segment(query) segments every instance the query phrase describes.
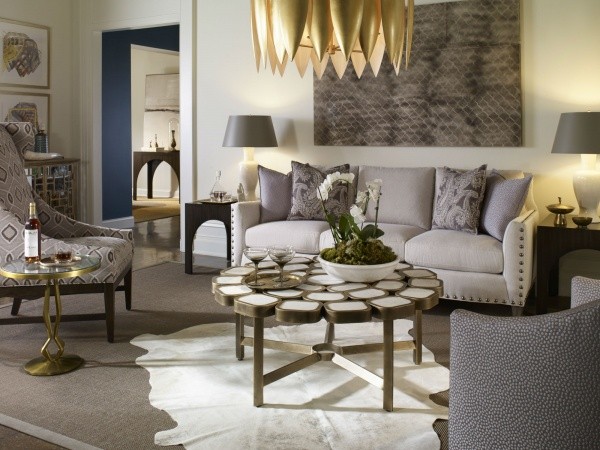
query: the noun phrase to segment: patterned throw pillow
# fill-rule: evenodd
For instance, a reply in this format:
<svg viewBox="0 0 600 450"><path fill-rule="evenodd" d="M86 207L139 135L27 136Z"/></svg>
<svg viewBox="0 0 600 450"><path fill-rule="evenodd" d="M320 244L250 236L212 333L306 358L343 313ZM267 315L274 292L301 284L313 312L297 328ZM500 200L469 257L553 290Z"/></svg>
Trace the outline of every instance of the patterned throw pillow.
<svg viewBox="0 0 600 450"><path fill-rule="evenodd" d="M470 171L460 171L445 167L436 169L436 184L437 190L435 198L432 225L432 229L445 229L463 231L476 234L478 229L481 207L484 197L486 177L486 164Z"/></svg>
<svg viewBox="0 0 600 450"><path fill-rule="evenodd" d="M288 220L325 220L320 198L316 190L325 179L327 175L336 172L345 173L349 173L349 164L346 164L334 167L322 171L307 164L292 161L292 205ZM348 196L348 186L344 183L338 183L331 191L325 205L327 212L338 216L345 212L348 212L349 205Z"/></svg>
<svg viewBox="0 0 600 450"><path fill-rule="evenodd" d="M529 189L532 179L532 175L517 179L507 179L501 174L494 169L487 179L486 183L485 194L480 221L480 230L502 241L506 229L509 223L520 214L527 197Z"/></svg>
<svg viewBox="0 0 600 450"><path fill-rule="evenodd" d="M292 172L285 174L275 171L259 165L258 172L260 191L260 222L263 223L274 221L286 220L291 209L292 183Z"/></svg>
<svg viewBox="0 0 600 450"><path fill-rule="evenodd" d="M10 135L14 143L22 156L28 151L33 152L34 148L35 135L33 125L28 122L0 122L0 125L2 125Z"/></svg>

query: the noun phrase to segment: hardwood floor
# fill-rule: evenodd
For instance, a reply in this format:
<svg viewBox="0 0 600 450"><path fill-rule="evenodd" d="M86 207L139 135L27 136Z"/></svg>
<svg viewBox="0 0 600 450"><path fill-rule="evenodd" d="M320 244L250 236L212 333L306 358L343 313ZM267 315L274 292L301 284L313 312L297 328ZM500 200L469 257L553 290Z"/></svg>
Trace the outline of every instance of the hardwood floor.
<svg viewBox="0 0 600 450"><path fill-rule="evenodd" d="M133 262L133 271L170 261L183 262L183 253L179 251L180 239L180 217L174 217L139 223L134 226L135 252ZM0 425L0 449L23 450L54 450L64 448ZM212 267L226 267L226 258L196 257L194 259L194 264ZM183 263L180 270L184 270Z"/></svg>

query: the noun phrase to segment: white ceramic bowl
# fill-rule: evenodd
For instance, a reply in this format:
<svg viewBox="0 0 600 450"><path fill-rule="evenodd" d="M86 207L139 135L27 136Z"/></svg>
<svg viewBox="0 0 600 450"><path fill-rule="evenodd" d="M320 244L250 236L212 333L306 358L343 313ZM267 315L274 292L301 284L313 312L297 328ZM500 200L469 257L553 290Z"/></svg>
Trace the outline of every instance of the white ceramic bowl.
<svg viewBox="0 0 600 450"><path fill-rule="evenodd" d="M341 279L348 282L363 282L368 283L381 280L392 273L398 264L400 258L397 258L393 261L388 263L373 265L352 265L333 263L325 260L319 256L318 259L322 267L328 275Z"/></svg>

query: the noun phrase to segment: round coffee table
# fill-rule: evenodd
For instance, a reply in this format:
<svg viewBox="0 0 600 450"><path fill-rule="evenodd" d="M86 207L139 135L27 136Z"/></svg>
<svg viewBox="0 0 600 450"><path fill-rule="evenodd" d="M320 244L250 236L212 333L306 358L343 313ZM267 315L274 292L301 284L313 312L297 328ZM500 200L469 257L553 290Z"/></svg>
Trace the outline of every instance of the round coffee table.
<svg viewBox="0 0 600 450"><path fill-rule="evenodd" d="M91 272L100 267L100 258L91 256L77 255L71 263L55 264L48 258L42 258L47 263L27 263L23 260L15 260L0 267L0 275L14 279L46 280L44 296L43 315L47 333L47 339L41 349L42 356L34 359L25 364L24 370L31 375L40 376L48 376L66 373L74 370L81 366L84 361L81 357L74 355L64 355L64 342L58 334L62 311L58 279L71 278ZM53 285L55 305L55 319L53 325L50 314L50 298ZM53 341L58 349L54 355L50 354L49 347Z"/></svg>
<svg viewBox="0 0 600 450"><path fill-rule="evenodd" d="M278 272L271 261L263 261L259 267L258 275L265 284L260 288L250 287L245 283L254 279L254 270L252 266L233 267L222 271L220 275L213 278L212 286L216 301L222 305L234 308L236 327L236 357L243 360L245 346L253 346L254 370L254 406L263 405L263 391L265 386L320 361L331 361L383 390L383 409L393 411L393 350L413 350L413 362L420 365L422 357L422 311L435 307L443 293L443 282L431 271L400 263L394 272L385 279L374 283L348 283L325 274L319 263L309 258L297 257L285 266L287 276L291 279L283 286L277 286ZM314 323L324 319L327 323L324 342L314 345L268 340L264 338L264 319L273 316L280 322L299 324ZM382 343L376 343L341 346L335 343L335 324L368 322L376 318L383 322ZM264 348L275 349L305 355L292 363L265 374L263 370ZM383 351L383 377L378 376L347 358L352 354ZM393 320L414 316L414 340L394 341ZM244 318L253 319L253 337L244 336Z"/></svg>

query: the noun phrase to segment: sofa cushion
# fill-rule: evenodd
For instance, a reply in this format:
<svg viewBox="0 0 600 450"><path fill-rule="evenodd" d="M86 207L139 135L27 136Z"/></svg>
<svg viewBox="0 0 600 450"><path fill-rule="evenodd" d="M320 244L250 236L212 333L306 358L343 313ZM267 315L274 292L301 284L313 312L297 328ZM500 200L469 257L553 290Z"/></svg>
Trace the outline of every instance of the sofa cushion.
<svg viewBox="0 0 600 450"><path fill-rule="evenodd" d="M411 264L424 267L471 272L491 273L493 274L502 273L504 265L502 243L490 236L482 234L474 235L453 230L430 230L411 239L407 242L405 250L405 261Z"/></svg>
<svg viewBox="0 0 600 450"><path fill-rule="evenodd" d="M279 221L260 224L250 228L246 232L245 241L247 246L261 246L265 247L279 245L291 245L299 253L317 254L319 251L319 242L321 233L329 228L326 222L322 221Z"/></svg>
<svg viewBox="0 0 600 450"><path fill-rule="evenodd" d="M324 220L325 218L320 198L317 192L318 188L325 179L327 175L337 172L344 173L349 173L349 165L345 164L322 171L310 165L292 161L292 205L288 220ZM325 202L325 208L328 213L338 216L349 210L348 196L349 190L346 183L338 183L329 193L329 197Z"/></svg>
<svg viewBox="0 0 600 450"><path fill-rule="evenodd" d="M436 190L431 229L438 229L457 230L472 233L477 233L482 204L485 190L486 172L486 164L469 171L462 171L444 167L436 169Z"/></svg>
<svg viewBox="0 0 600 450"><path fill-rule="evenodd" d="M480 220L480 227L481 231L486 233L501 241L503 240L505 230L510 222L520 214L527 197L532 178L531 175L524 178L516 179L507 179L500 173L494 170L487 178L486 185L486 190Z"/></svg>
<svg viewBox="0 0 600 450"><path fill-rule="evenodd" d="M284 174L259 165L258 172L260 191L260 223L282 220L286 220L291 209L292 181L292 173Z"/></svg>
<svg viewBox="0 0 600 450"><path fill-rule="evenodd" d="M426 231L421 228L409 225L380 223L378 225L385 233L381 238L384 244L392 248L392 249L399 257L401 261L404 260L405 254L405 245L408 240ZM322 249L335 246L331 232L331 231L328 229L321 234L319 248Z"/></svg>
<svg viewBox="0 0 600 450"><path fill-rule="evenodd" d="M377 179L382 179L382 194L380 202L378 221L384 223L409 225L418 227L426 230L431 228L435 168L400 168L365 166L360 166L359 172L358 191L365 191L367 182ZM370 201L365 215L368 221L375 221L375 205Z"/></svg>

